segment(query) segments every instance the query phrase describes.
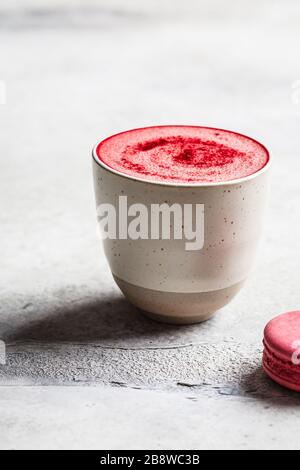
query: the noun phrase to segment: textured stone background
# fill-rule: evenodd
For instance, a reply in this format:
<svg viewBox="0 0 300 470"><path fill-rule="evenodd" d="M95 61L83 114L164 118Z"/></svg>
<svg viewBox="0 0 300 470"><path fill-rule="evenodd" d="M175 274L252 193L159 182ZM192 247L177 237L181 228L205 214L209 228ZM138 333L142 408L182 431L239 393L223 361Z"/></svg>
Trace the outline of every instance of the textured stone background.
<svg viewBox="0 0 300 470"><path fill-rule="evenodd" d="M155 0L49 1L43 2L2 0L0 7L0 80L6 84L6 104L0 104L0 224L1 229L0 336L7 343L7 364L0 367L0 448L299 448L300 412L299 396L274 384L261 371L262 333L265 324L273 315L300 307L299 240L300 209L299 160L300 86L299 39L300 3L292 1ZM126 302L114 285L97 239L91 173L90 150L96 141L114 132L155 123L174 123L201 124L229 128L255 136L269 146L276 157L265 236L255 270L240 295L210 322L190 327L172 327L152 323Z"/></svg>

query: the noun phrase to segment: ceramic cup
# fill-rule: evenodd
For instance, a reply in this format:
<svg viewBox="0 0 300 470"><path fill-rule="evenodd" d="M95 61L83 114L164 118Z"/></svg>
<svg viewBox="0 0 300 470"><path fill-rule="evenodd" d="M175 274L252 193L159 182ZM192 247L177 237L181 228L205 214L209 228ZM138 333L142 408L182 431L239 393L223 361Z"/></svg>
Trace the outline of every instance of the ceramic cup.
<svg viewBox="0 0 300 470"><path fill-rule="evenodd" d="M262 230L268 189L270 161L260 170L252 175L231 181L202 184L183 184L149 181L126 175L115 170L100 161L96 153L98 143L93 151L93 170L96 205L107 204L113 205L118 215L119 196L127 196L128 204L138 203L150 208L151 204L201 204L204 208L204 244L201 250L186 250L186 240L168 239L103 239L105 253L113 276L117 284L128 300L150 317L156 320L169 323L182 324L196 323L206 320L233 298L241 288L251 269Z"/></svg>

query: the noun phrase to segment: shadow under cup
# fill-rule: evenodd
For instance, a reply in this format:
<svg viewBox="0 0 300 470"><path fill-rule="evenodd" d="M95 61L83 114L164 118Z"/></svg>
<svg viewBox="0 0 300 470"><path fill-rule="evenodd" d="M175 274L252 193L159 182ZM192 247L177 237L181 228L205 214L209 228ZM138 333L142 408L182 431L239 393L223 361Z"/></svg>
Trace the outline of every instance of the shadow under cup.
<svg viewBox="0 0 300 470"><path fill-rule="evenodd" d="M93 165L94 185L97 208L113 206L115 210L116 221L124 220L125 201L127 210L135 204L143 205L148 210L148 223L152 221L153 206L170 207L175 204L181 206L183 215L185 207L200 205L203 209L202 226L197 228L203 231L203 243L196 249L187 249L187 242L186 238L176 239L173 235L165 240L160 231L158 240L152 237L134 239L120 234L117 228L115 236L103 238L104 250L115 281L128 300L153 319L167 323L186 324L200 322L206 320L233 298L240 289L251 270L263 226L268 189L270 158L262 169L249 176L226 182L199 184L181 184L156 182L129 176L114 170L99 160L96 151L97 145L93 152ZM170 211L163 223L170 226L170 234L174 234L175 218ZM187 223L184 217L182 228Z"/></svg>

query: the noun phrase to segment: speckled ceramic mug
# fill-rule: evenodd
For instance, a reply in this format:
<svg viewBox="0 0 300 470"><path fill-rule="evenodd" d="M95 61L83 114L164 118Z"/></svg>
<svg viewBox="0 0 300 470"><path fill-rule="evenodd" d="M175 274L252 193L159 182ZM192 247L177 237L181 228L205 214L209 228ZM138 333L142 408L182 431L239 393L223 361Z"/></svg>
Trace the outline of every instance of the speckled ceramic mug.
<svg viewBox="0 0 300 470"><path fill-rule="evenodd" d="M103 241L105 253L115 281L128 300L153 319L164 322L182 324L196 323L206 320L233 298L241 288L251 269L262 230L267 196L270 159L262 169L251 175L230 181L202 184L182 184L151 181L130 176L115 170L99 160L96 153L97 145L93 151L93 169L96 204L109 203L118 208L119 196L126 195L130 203L141 203L148 207L152 204L203 204L205 209L204 238L204 247L197 251L186 251L185 240L121 239L107 239Z"/></svg>

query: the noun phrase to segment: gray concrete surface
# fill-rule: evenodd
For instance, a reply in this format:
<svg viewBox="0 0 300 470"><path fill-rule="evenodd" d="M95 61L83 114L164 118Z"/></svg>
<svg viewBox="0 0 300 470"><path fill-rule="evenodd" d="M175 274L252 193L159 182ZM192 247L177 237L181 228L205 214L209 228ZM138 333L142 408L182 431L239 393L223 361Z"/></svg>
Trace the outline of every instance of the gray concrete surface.
<svg viewBox="0 0 300 470"><path fill-rule="evenodd" d="M36 450L51 447L57 449L170 449L240 449L251 448L264 449L267 443L269 449L287 448L293 450L299 431L297 407L298 401L283 402L247 401L238 397L219 398L188 394L179 394L162 391L158 392L98 387L9 387L1 389L1 426L0 431L1 447L8 449L31 449L34 443ZM282 428L286 429L284 433L277 432Z"/></svg>
<svg viewBox="0 0 300 470"><path fill-rule="evenodd" d="M0 104L0 221L1 227L0 336L7 344L7 364L0 367L0 448L299 448L300 413L299 396L272 383L261 371L262 333L265 324L273 315L300 307L299 241L300 203L299 175L300 65L298 56L300 5L295 1L278 2L269 0L240 2L205 1L97 1L35 2L26 0L0 3L0 79L6 83L6 104ZM270 204L264 239L254 272L239 296L212 320L202 325L175 327L160 325L146 319L125 300L114 285L97 238L91 172L90 149L97 140L121 129L154 124L173 123L201 124L229 128L255 136L269 146L275 156Z"/></svg>

